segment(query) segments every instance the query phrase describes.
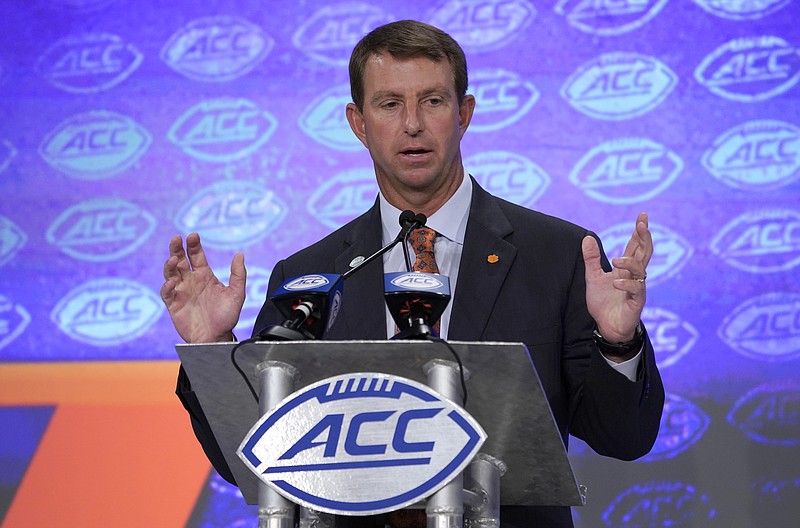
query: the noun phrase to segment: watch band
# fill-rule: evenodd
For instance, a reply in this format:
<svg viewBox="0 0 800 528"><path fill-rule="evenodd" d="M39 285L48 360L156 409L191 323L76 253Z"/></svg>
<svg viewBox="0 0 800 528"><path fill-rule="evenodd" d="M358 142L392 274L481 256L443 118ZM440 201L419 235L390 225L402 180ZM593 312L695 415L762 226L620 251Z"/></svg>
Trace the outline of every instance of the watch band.
<svg viewBox="0 0 800 528"><path fill-rule="evenodd" d="M635 336L631 341L613 343L606 340L599 332L596 326L593 330L592 334L594 341L601 353L607 356L615 356L613 357L625 356L639 351L642 347L644 340L644 334L641 322L635 328Z"/></svg>

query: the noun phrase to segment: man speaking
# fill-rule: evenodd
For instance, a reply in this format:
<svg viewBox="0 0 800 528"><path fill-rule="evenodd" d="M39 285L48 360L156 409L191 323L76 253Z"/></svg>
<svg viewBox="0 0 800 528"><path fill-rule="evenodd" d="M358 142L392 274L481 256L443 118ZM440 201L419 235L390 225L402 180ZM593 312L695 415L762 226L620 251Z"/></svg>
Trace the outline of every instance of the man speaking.
<svg viewBox="0 0 800 528"><path fill-rule="evenodd" d="M640 318L646 299L646 268L653 251L647 216L640 213L623 255L607 262L593 233L569 223L510 203L486 193L464 169L460 147L477 103L469 93L466 59L460 46L443 31L417 21L399 21L376 28L362 39L352 52L349 67L352 101L346 108L348 123L371 156L380 193L373 208L315 244L275 264L269 291L275 291L287 278L312 273L345 273L357 257L372 254L395 237L399 213L407 209L428 216L426 242L438 272L450 278L452 301L440 319L441 337L452 340L524 342L533 360L566 447L569 433L582 439L600 454L630 461L648 453L656 438L665 395L651 344ZM185 247L180 236L172 238L161 293L179 335L189 343L230 341L244 301L246 273L242 254L233 257L229 287L222 284L209 268L197 233L188 235ZM383 299L383 273L405 270L402 246L397 246L383 257L383 268L374 263L347 280L347 299L324 339L386 339L396 331ZM178 394L192 416L194 429L215 468L226 480L236 483L215 442L185 374L179 374ZM569 507L504 507L501 512L502 526L572 527ZM255 331L282 321L275 306L266 302L256 322ZM360 519L369 525L384 526L384 519Z"/></svg>

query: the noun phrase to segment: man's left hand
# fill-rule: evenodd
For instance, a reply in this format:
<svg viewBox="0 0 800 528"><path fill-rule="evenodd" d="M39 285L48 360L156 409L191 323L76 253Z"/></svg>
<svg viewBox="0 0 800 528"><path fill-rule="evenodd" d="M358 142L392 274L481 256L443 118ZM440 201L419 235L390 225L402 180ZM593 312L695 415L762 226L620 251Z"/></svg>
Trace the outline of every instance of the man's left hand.
<svg viewBox="0 0 800 528"><path fill-rule="evenodd" d="M589 312L597 324L598 330L605 340L611 342L626 342L633 339L646 301L646 269L653 252L652 237L648 227L648 217L646 213L639 213L633 233L622 256L611 259L612 271L607 273L601 268L600 250L597 240L590 236L585 237L582 242L582 249L585 266L586 300Z"/></svg>

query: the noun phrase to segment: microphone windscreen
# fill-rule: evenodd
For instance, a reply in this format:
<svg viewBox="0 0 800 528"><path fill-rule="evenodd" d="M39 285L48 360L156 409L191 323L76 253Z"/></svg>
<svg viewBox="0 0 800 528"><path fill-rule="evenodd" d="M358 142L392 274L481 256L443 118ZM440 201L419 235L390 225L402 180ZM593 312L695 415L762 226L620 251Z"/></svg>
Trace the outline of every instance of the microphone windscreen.
<svg viewBox="0 0 800 528"><path fill-rule="evenodd" d="M399 223L401 227L405 227L409 224L415 221L415 215L413 211L409 210L405 210L400 214L399 219Z"/></svg>

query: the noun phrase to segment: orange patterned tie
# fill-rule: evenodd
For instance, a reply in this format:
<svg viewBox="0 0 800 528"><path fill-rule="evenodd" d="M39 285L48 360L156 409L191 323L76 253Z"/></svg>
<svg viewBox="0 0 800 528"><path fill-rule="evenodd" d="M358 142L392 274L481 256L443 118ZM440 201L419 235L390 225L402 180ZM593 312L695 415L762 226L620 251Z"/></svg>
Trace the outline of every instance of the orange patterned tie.
<svg viewBox="0 0 800 528"><path fill-rule="evenodd" d="M414 265L414 271L416 271L439 274L439 269L435 259L434 250L434 240L437 235L437 231L424 227L412 230L410 239L416 255L416 261Z"/></svg>

